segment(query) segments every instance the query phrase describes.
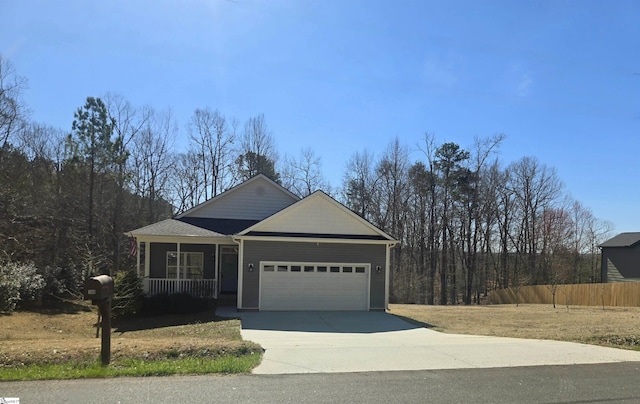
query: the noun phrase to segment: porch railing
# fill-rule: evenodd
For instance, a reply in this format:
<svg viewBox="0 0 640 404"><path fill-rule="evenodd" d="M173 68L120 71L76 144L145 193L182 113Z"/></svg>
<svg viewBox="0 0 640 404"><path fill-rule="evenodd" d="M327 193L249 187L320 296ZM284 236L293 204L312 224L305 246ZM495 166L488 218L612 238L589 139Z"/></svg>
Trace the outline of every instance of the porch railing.
<svg viewBox="0 0 640 404"><path fill-rule="evenodd" d="M144 292L148 295L153 295L163 293L173 294L178 293L184 293L189 294L195 297L208 298L217 298L217 280L213 279L175 279L153 278L143 278L143 286Z"/></svg>

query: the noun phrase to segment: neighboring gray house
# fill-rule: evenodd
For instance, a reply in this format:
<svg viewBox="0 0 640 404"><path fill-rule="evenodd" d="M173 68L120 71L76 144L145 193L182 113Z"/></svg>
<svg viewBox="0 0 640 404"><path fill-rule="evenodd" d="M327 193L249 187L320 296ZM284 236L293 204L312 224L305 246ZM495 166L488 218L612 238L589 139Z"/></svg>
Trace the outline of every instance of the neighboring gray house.
<svg viewBox="0 0 640 404"><path fill-rule="evenodd" d="M600 245L602 261L602 283L613 282L640 281L640 232L630 232L628 233L622 233L608 240Z"/></svg>
<svg viewBox="0 0 640 404"><path fill-rule="evenodd" d="M173 218L128 232L137 242L138 272L143 279L146 294L187 292L199 296L216 297L220 294L237 295L237 308L241 310L386 310L389 299L389 271L390 249L398 242L320 190L301 199L263 175L259 175Z"/></svg>

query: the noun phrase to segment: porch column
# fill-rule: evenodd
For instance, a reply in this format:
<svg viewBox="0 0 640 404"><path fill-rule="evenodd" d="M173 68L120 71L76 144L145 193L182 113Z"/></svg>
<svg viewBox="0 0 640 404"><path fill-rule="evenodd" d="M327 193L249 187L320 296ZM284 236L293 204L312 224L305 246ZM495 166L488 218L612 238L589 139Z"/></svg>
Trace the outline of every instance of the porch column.
<svg viewBox="0 0 640 404"><path fill-rule="evenodd" d="M177 270L176 277L178 280L182 278L180 276L181 268L181 250L180 252L181 247L181 243L179 242L177 242Z"/></svg>
<svg viewBox="0 0 640 404"><path fill-rule="evenodd" d="M145 253L144 272L144 276L145 278L149 278L150 274L150 264L151 246L151 242L146 240L145 245Z"/></svg>
<svg viewBox="0 0 640 404"><path fill-rule="evenodd" d="M219 271L220 251L219 244L214 244L214 276L216 283L215 291L216 299L220 291L221 284L220 280Z"/></svg>
<svg viewBox="0 0 640 404"><path fill-rule="evenodd" d="M391 272L390 263L390 249L392 245L387 243L386 247L385 272L385 310L388 310L389 300L390 277L390 270Z"/></svg>
<svg viewBox="0 0 640 404"><path fill-rule="evenodd" d="M244 240L240 239L241 240L233 240L239 242L238 265L238 280L237 303L237 309L242 309L242 300L243 278L243 272L244 264L243 260L244 256Z"/></svg>
<svg viewBox="0 0 640 404"><path fill-rule="evenodd" d="M137 238L136 239L137 248L136 251L137 251L136 256L136 275L137 273L138 277L141 277L141 265L140 267L141 261L140 257L141 251L141 244Z"/></svg>

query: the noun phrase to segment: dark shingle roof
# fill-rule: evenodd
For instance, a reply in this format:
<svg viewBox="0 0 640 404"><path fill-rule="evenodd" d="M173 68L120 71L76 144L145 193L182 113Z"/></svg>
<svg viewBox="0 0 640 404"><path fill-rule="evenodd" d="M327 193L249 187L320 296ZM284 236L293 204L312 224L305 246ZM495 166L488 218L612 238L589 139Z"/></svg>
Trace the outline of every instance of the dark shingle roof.
<svg viewBox="0 0 640 404"><path fill-rule="evenodd" d="M640 242L640 232L627 232L625 233L621 233L610 239L601 244L600 247L630 247Z"/></svg>
<svg viewBox="0 0 640 404"><path fill-rule="evenodd" d="M213 218L191 217L182 217L176 220L218 233L226 235L233 235L259 222L259 220L229 219Z"/></svg>

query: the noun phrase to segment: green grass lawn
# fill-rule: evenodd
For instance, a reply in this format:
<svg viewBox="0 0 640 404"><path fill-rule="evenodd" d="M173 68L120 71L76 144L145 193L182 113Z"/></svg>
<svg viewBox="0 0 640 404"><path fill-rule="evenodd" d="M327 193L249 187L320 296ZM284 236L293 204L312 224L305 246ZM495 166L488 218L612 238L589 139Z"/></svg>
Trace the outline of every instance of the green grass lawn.
<svg viewBox="0 0 640 404"><path fill-rule="evenodd" d="M93 307L75 303L75 310L42 311L38 312L24 311L0 316L0 381L93 378L129 376L151 376L181 374L235 373L248 373L261 362L263 348L252 342L242 340L240 332L241 324L239 320L215 317L214 311L190 314L156 316L113 322L111 338L111 363L107 366L102 366L100 360L101 339L96 337L96 324L97 314Z"/></svg>

